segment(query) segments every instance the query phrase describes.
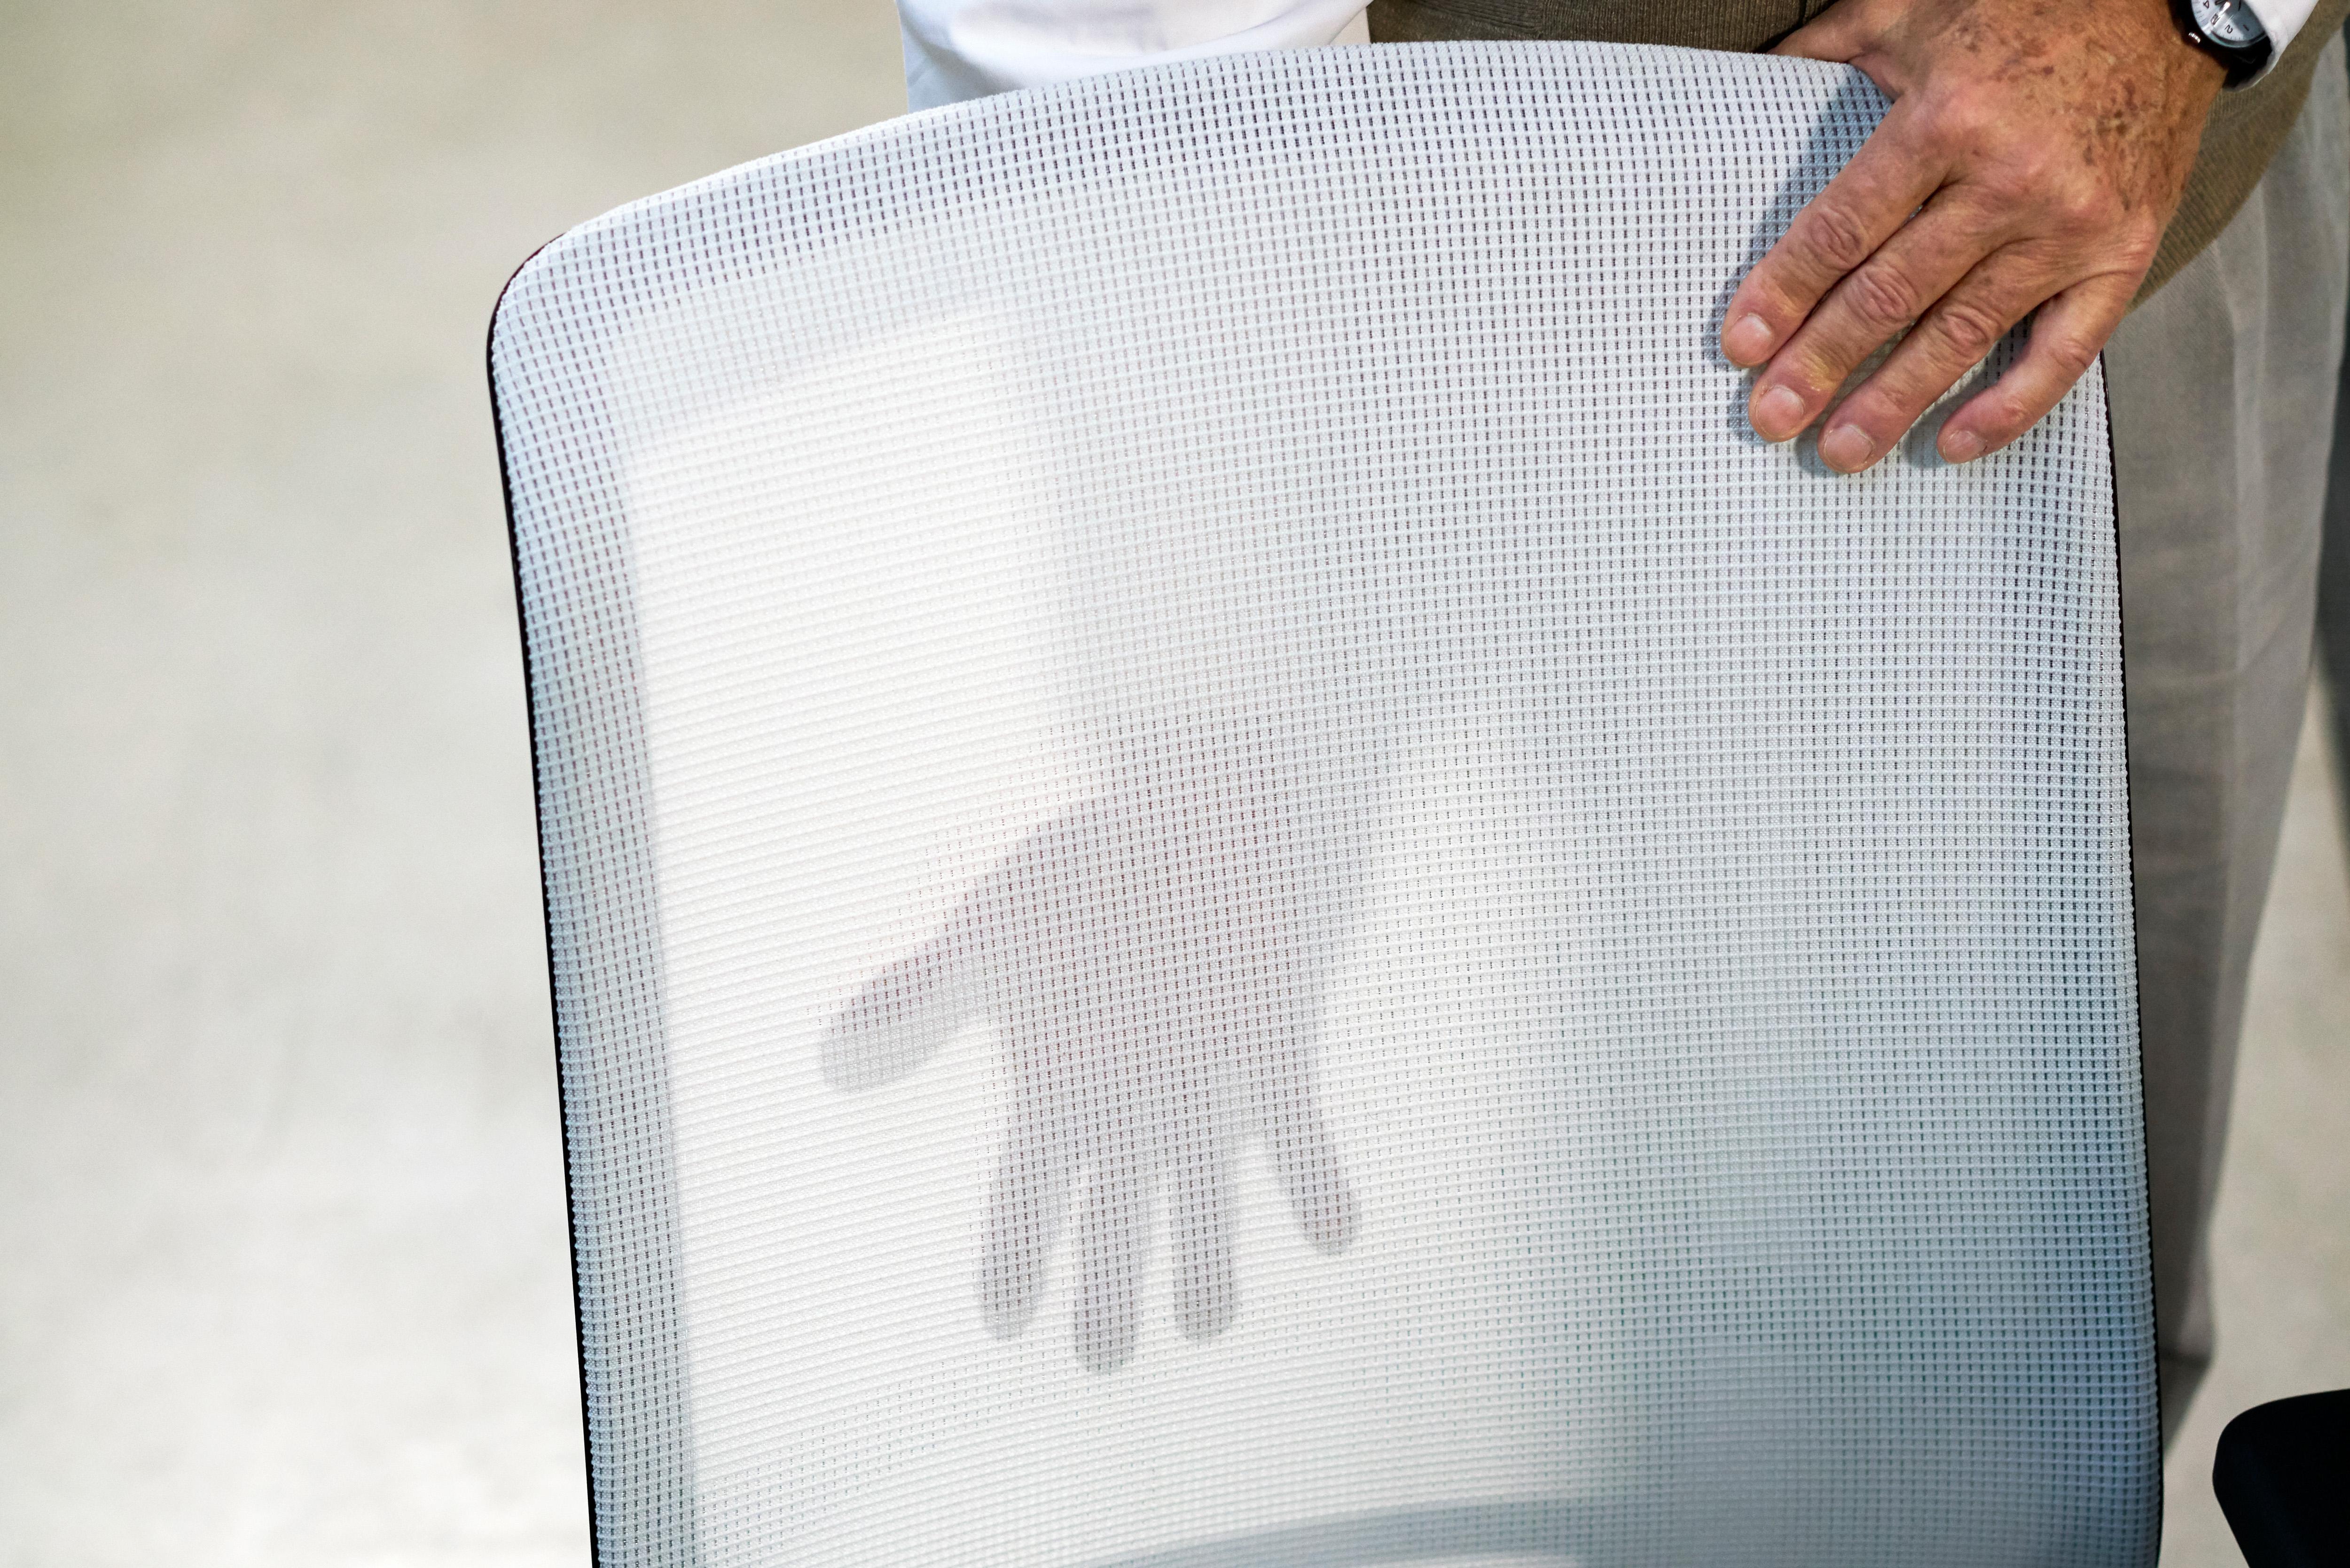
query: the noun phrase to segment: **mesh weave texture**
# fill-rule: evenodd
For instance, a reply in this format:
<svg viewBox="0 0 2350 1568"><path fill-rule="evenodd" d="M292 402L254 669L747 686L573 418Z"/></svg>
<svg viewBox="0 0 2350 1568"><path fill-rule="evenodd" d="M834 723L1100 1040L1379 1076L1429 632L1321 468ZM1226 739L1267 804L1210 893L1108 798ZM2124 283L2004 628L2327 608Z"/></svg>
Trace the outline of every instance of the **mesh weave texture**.
<svg viewBox="0 0 2350 1568"><path fill-rule="evenodd" d="M534 258L500 305L492 355L529 652L598 1540L606 1563L2139 1563L2152 1560L2157 1484L2112 495L2098 377L2013 448L1961 470L1934 461L1929 432L1864 477L1753 440L1711 329L1733 282L1865 138L1884 105L1856 72L1807 62L1602 45L1436 45L1225 57L952 107L732 171L587 223Z"/></svg>

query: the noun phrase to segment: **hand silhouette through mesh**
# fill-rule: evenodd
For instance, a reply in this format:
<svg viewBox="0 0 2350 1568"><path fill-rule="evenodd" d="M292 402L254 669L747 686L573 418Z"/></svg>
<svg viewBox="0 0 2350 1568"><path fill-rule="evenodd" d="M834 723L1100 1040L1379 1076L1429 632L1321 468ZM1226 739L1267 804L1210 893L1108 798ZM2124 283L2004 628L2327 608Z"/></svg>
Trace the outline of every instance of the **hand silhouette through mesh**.
<svg viewBox="0 0 2350 1568"><path fill-rule="evenodd" d="M1306 1238L1325 1254L1344 1250L1357 1230L1356 1202L1341 1170L1317 1092L1317 1036L1325 981L1361 873L1336 790L1249 747L1180 747L1031 834L967 892L938 934L868 981L838 1015L821 1044L827 1081L850 1091L890 1083L920 1066L976 1013L992 1023L1001 1048L1009 1113L988 1201L976 1289L985 1323L1000 1337L1019 1335L1035 1314L1065 1220L1074 1203L1074 1350L1087 1366L1106 1373L1128 1361L1136 1345L1140 1277L1161 1204L1171 1249L1173 1314L1195 1340L1217 1335L1235 1315L1233 1161L1248 1143L1260 1143Z"/></svg>

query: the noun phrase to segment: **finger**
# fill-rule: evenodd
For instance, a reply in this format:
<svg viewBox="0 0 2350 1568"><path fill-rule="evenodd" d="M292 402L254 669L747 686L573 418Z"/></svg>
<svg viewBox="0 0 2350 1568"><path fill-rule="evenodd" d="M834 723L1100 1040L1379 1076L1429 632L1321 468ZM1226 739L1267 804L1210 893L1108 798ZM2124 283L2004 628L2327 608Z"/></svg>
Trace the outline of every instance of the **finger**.
<svg viewBox="0 0 2350 1568"><path fill-rule="evenodd" d="M1078 1220L1076 1251L1075 1350L1081 1363L1095 1372L1113 1372L1132 1356L1136 1340L1139 1278L1146 1251L1152 1183L1147 1166L1131 1147L1107 1150L1094 1167L1092 1179Z"/></svg>
<svg viewBox="0 0 2350 1568"><path fill-rule="evenodd" d="M1343 1172L1337 1149L1321 1109L1311 1074L1302 1068L1285 1076L1278 1090L1263 1106L1262 1115L1271 1158L1300 1225L1314 1246L1326 1254L1341 1251L1352 1241L1357 1227L1357 1202Z"/></svg>
<svg viewBox="0 0 2350 1568"><path fill-rule="evenodd" d="M1724 313L1721 341L1724 356L1742 367L1760 364L1790 338L1826 292L1868 260L1941 185L1950 171L1946 155L1926 152L1909 130L1912 118L1906 102L1896 105L1852 160L1798 214L1787 231L1740 284ZM1768 439L1785 440L1802 426L1776 434L1783 421L1756 426Z"/></svg>
<svg viewBox="0 0 2350 1568"><path fill-rule="evenodd" d="M1946 190L1856 271L1835 287L1758 377L1748 401L1750 421L1767 440L1789 440L1818 418L1856 369L1958 286L2003 235L1991 226L1996 221L1977 202ZM2046 289L2022 303L2018 315L2045 296Z"/></svg>
<svg viewBox="0 0 2350 1568"><path fill-rule="evenodd" d="M1770 51L1775 55L1841 63L1852 60L1873 39L1877 28L1870 7L1861 0L1842 0L1786 36Z"/></svg>
<svg viewBox="0 0 2350 1568"><path fill-rule="evenodd" d="M902 1077L924 1063L952 1037L972 1007L972 945L952 926L869 980L835 1018L819 1042L820 1065L825 1081L836 1089L853 1090L877 1086Z"/></svg>
<svg viewBox="0 0 2350 1568"><path fill-rule="evenodd" d="M977 1285L983 1318L990 1332L1002 1339L1018 1336L1033 1318L1045 1282L1047 1269L1067 1207L1070 1180L1067 1141L1048 1121L1035 1117L1017 1120L1008 1131L991 1187Z"/></svg>
<svg viewBox="0 0 2350 1568"><path fill-rule="evenodd" d="M819 1044L823 1076L834 1088L855 1089L878 1085L910 1073L935 1054L1000 985L1006 972L1036 960L1036 918L1032 909L1039 887L1052 886L1054 857L1073 819L1068 815L1029 836L963 895L953 913L936 936L868 981L834 1020Z"/></svg>
<svg viewBox="0 0 2350 1568"><path fill-rule="evenodd" d="M1838 472L1857 472L1888 453L1920 416L1989 356L2013 326L2057 291L2058 275L2051 264L2020 247L2011 247L1984 260L1933 306L1883 364L1826 416L1819 444L1822 460Z"/></svg>
<svg viewBox="0 0 2350 1568"><path fill-rule="evenodd" d="M1174 1304L1178 1324L1188 1336L1202 1340L1221 1333L1231 1322L1237 1307L1232 1259L1232 1219L1235 1204L1227 1151L1210 1127L1201 1127L1189 1145L1175 1151L1169 1199L1169 1229L1174 1274Z"/></svg>
<svg viewBox="0 0 2350 1568"><path fill-rule="evenodd" d="M2005 446L2036 424L2091 368L2126 308L2133 287L2131 280L2106 275L2072 286L2047 302L2035 319L2024 354L1991 388L1974 397L1945 422L1938 441L1938 450L1946 462L1962 462Z"/></svg>

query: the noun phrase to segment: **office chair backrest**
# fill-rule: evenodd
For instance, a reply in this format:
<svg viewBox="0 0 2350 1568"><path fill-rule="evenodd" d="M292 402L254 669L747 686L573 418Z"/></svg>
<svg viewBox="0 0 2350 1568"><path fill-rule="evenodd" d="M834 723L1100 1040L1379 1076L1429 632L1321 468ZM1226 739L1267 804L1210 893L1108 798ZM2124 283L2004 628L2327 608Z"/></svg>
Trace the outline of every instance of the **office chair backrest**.
<svg viewBox="0 0 2350 1568"><path fill-rule="evenodd" d="M1856 72L1804 62L1602 46L1428 46L1222 57L934 111L728 171L579 227L526 265L499 306L491 352L527 644L599 1555L608 1564L2028 1563L2148 1562L2158 1491L2112 501L2098 379L2006 452L1952 470L1921 440L1861 478L1753 440L1711 329L1733 281L1863 140L1884 106Z"/></svg>

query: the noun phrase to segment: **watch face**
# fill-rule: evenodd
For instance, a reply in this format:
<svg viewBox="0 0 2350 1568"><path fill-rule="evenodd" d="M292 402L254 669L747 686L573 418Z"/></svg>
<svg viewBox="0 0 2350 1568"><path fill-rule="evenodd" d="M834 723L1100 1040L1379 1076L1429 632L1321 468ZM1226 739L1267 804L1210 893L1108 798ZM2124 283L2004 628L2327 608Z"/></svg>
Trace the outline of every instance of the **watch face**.
<svg viewBox="0 0 2350 1568"><path fill-rule="evenodd" d="M2192 13L2204 34L2215 43L2233 47L2247 46L2264 36L2264 28L2244 0L2190 0Z"/></svg>

